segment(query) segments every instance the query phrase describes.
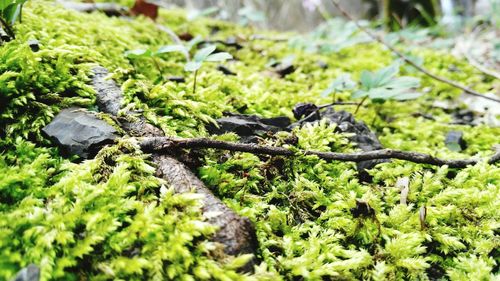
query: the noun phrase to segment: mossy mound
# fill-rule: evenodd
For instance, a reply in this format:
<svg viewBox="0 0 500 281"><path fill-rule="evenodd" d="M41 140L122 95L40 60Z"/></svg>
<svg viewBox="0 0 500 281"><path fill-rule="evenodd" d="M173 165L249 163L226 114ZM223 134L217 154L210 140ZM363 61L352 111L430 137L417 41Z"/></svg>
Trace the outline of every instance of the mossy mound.
<svg viewBox="0 0 500 281"><path fill-rule="evenodd" d="M95 110L95 93L89 85L90 68L98 64L107 67L122 85L126 96L126 107L142 111L145 117L168 135L181 137L208 136L204 126L227 111L261 115L268 117L283 115L293 118L291 109L298 102L328 103L321 93L335 77L343 73L358 77L363 69L374 70L392 63L392 54L372 43L358 44L330 54L312 53L290 48L287 42L263 40L245 40L241 49L218 44L219 49L230 53L237 59L226 64L237 76L226 76L212 64L205 64L198 74L198 91L192 92L193 75L183 72L185 59L179 54L166 54L156 59L163 76L148 59L130 60L123 55L124 51L141 48L154 49L172 43L169 35L158 30L152 21L142 17L131 19L109 18L100 13L84 14L66 10L50 1L29 1L23 13L23 22L16 25L16 39L0 47L0 280L9 279L21 268L33 262L41 267L43 280L199 280L273 279L278 280L398 280L407 279L498 280L500 209L500 167L482 162L462 170L397 161L381 164L371 171L374 180L372 184L359 183L354 163L326 162L312 156L284 159L260 157L246 153L226 153L208 150L197 175L236 212L250 218L256 227L259 244L257 255L261 262L250 275L237 272L249 257L214 257L220 246L209 241L215 228L203 221L197 196L175 193L154 175L154 169L136 145L125 140L100 152L96 159L76 164L60 156L57 149L39 133L61 108L77 105ZM404 72L420 77L428 93L415 101L369 104L356 114L356 118L369 123L385 147L429 153L444 158L462 158L491 155L500 134L500 129L486 126L448 125L452 117L444 110L430 106L437 99L456 98L461 92L406 68ZM229 36L248 38L259 31L209 19L187 20L183 11L162 11L158 22L178 32L224 40ZM414 48L411 54L424 58L424 65L434 72L484 91L494 84L468 65L447 54L423 48ZM353 151L353 145L333 127L323 123L294 130L299 148L326 151ZM267 73L270 61L283 59L294 55L295 71L283 78ZM461 152L450 151L443 141L448 130L462 130L469 147ZM401 192L395 181L403 176L410 180L407 204L400 204ZM375 216L358 217L352 211L361 200L374 209ZM33 52L26 42L37 38L41 51ZM281 133L267 143L280 144L290 133ZM186 76L186 83L171 82L165 78L169 76ZM413 113L431 113L435 120L428 120ZM338 99L349 100L350 92L336 94ZM218 138L236 141L236 136L228 134ZM426 211L424 228L420 213L424 207ZM268 37L289 35L266 33ZM448 71L451 64L460 71ZM318 61L328 64L325 70Z"/></svg>

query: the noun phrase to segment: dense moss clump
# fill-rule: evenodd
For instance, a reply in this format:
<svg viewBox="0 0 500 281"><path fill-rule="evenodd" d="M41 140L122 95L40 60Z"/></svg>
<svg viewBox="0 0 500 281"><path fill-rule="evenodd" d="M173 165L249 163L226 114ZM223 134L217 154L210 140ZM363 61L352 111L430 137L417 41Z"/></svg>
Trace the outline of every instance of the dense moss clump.
<svg viewBox="0 0 500 281"><path fill-rule="evenodd" d="M393 62L391 54L373 43L361 43L331 52L308 52L284 42L261 40L243 40L241 49L219 44L218 49L231 53L236 59L226 64L237 76L226 76L212 64L205 64L198 74L197 93L192 92L193 75L183 72L185 59L181 54L169 53L156 58L157 69L148 58L128 60L122 53L135 49L155 49L172 42L168 34L159 30L151 20L141 17L131 19L109 18L100 13L84 14L66 10L50 1L29 1L24 9L22 23L16 24L16 39L0 47L0 280L9 279L21 268L31 263L40 266L43 280L199 280L273 279L278 280L395 280L410 279L491 280L499 278L500 167L482 162L461 170L397 161L381 164L372 169L373 183L359 183L355 164L320 160L314 156L303 156L291 159L207 150L197 174L229 206L240 214L249 217L256 227L259 246L256 254L260 262L252 273L243 274L237 271L250 257L224 257L219 244L209 241L215 230L201 215L199 198L192 194L174 194L171 188L154 176L154 169L134 142L123 140L101 151L94 160L74 163L60 156L57 149L39 132L61 108L77 105L96 111L94 90L89 86L90 69L97 64L107 67L123 88L126 98L125 108L138 110L168 135L182 137L209 136L204 126L228 111L272 117L282 115L294 118L291 110L297 102L327 103L331 99L320 95L335 77L346 72L357 78L364 69L375 70ZM451 116L442 109L430 106L437 99L456 98L461 92L422 76L409 67L402 67L404 74L419 76L428 93L415 101L405 102L368 103L356 113L356 118L367 122L386 147L423 152L446 158L461 158L490 155L500 133L500 129L486 126L450 125ZM346 152L356 150L347 135L336 132L335 126L321 122L295 129L290 133L281 132L264 141L271 145L282 145L294 134L299 142L291 148ZM204 18L189 22L182 11L161 11L158 22L178 32L224 40L229 36L247 38L258 31ZM494 85L465 63L438 51L413 47L411 55L423 58L423 65L437 73L484 91ZM452 151L443 143L447 130L462 130L469 147L460 152ZM270 62L292 59L296 71L282 78L270 72ZM409 178L407 199L403 200L397 179ZM40 43L40 51L32 51L26 42L36 38ZM168 76L186 77L186 83L168 81ZM350 92L336 93L339 100L349 100ZM236 141L238 136L227 134L217 138ZM433 115L432 121L415 114L423 112ZM448 71L451 64L459 71Z"/></svg>

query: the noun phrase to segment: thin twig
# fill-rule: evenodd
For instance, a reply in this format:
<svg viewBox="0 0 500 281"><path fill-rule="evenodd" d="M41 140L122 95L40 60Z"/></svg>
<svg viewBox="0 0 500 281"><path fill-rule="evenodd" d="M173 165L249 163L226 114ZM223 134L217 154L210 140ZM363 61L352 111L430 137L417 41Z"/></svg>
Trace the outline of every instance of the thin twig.
<svg viewBox="0 0 500 281"><path fill-rule="evenodd" d="M423 67L414 62L408 57L386 42L380 37L359 24L357 20L356 20L345 10L341 6L336 0L330 0L333 4L343 15L354 23L357 27L359 29L364 32L370 37L376 41L382 44L395 54L402 59L407 63L411 65L421 72L430 77L436 80L444 83L456 88L463 90L467 94L483 98L500 103L500 99L486 96L470 88L448 79L437 75L432 73Z"/></svg>
<svg viewBox="0 0 500 281"><path fill-rule="evenodd" d="M476 42L477 38L477 33L479 33L484 29L479 27L477 30L472 31L468 39L464 35L463 40L458 40L456 45L461 53L463 54L470 64L480 71L487 75L500 80L500 74L494 70L488 68L475 59L473 55L470 52L473 42Z"/></svg>
<svg viewBox="0 0 500 281"><path fill-rule="evenodd" d="M275 156L281 156L314 155L324 160L333 161L359 162L363 161L381 159L395 159L404 160L416 163L440 166L447 165L452 168L464 168L470 165L474 165L480 161L477 159L462 159L454 160L437 158L431 155L422 153L389 149L350 153L324 152L303 150L299 152L292 151L286 148L242 143L228 142L204 138L199 138L179 139L167 137L153 137L149 138L144 138L140 139L140 145L144 152L166 153L169 154L178 149L184 149L207 148L219 149ZM494 164L500 160L500 152L497 152L494 156L489 159L487 163Z"/></svg>

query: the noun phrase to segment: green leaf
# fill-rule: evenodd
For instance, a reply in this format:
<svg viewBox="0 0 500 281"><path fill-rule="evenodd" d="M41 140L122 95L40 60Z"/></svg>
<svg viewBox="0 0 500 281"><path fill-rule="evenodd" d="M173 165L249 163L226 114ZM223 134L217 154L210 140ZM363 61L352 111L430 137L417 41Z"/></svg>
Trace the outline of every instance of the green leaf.
<svg viewBox="0 0 500 281"><path fill-rule="evenodd" d="M199 35L195 37L189 41L186 45L186 49L189 51L195 46L202 41L203 41L203 38Z"/></svg>
<svg viewBox="0 0 500 281"><path fill-rule="evenodd" d="M351 96L351 98L355 99L357 98L361 98L367 96L368 96L368 92L362 90L358 90L358 91L353 92Z"/></svg>
<svg viewBox="0 0 500 281"><path fill-rule="evenodd" d="M209 45L200 50L194 55L194 59L192 59L196 62L202 62L206 60L206 58L216 50L216 46L214 45Z"/></svg>
<svg viewBox="0 0 500 281"><path fill-rule="evenodd" d="M401 89L416 88L420 86L420 80L417 78L413 77L403 76L404 77L399 77L387 82L384 86L386 88Z"/></svg>
<svg viewBox="0 0 500 281"><path fill-rule="evenodd" d="M401 101L405 100L409 100L418 98L418 97L422 96L422 93L414 92L407 92L409 93L404 93L393 96L392 99Z"/></svg>
<svg viewBox="0 0 500 281"><path fill-rule="evenodd" d="M5 8L14 3L15 3L15 0L0 0L0 11L4 10Z"/></svg>
<svg viewBox="0 0 500 281"><path fill-rule="evenodd" d="M373 78L373 86L376 87L383 86L399 73L399 67L400 67L399 63L393 63L393 64L380 70L376 72Z"/></svg>
<svg viewBox="0 0 500 281"><path fill-rule="evenodd" d="M217 53L209 55L206 59L206 61L211 62L220 62L228 60L233 58L232 55L226 52L219 52L221 53Z"/></svg>
<svg viewBox="0 0 500 281"><path fill-rule="evenodd" d="M166 53L177 52L185 52L186 50L185 46L178 44L176 45L169 45L163 46L158 49L155 54L157 55Z"/></svg>
<svg viewBox="0 0 500 281"><path fill-rule="evenodd" d="M11 4L4 9L2 13L3 13L3 17L8 24L13 25L19 16L21 11L22 5L23 4Z"/></svg>
<svg viewBox="0 0 500 281"><path fill-rule="evenodd" d="M364 70L361 74L360 81L362 85L365 89L370 89L375 86L374 85L373 80L374 82L374 74L371 72Z"/></svg>
<svg viewBox="0 0 500 281"><path fill-rule="evenodd" d="M357 84L353 81L352 81L349 74L345 74L341 75L331 83L329 87L324 91L320 94L324 97L329 95L334 92L340 92L353 89L356 85Z"/></svg>
<svg viewBox="0 0 500 281"><path fill-rule="evenodd" d="M202 65L202 62L191 61L187 63L186 64L184 68L185 71L189 71L193 72L198 70Z"/></svg>
<svg viewBox="0 0 500 281"><path fill-rule="evenodd" d="M152 57L153 53L148 49L137 49L135 50L131 50L124 52L124 55L128 58L134 59L139 58L141 58Z"/></svg>

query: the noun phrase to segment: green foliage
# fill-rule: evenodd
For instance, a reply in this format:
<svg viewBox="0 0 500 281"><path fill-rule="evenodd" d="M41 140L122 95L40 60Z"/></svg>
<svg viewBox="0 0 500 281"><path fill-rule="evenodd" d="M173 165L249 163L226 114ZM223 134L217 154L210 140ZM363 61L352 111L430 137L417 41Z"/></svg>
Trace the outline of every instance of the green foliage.
<svg viewBox="0 0 500 281"><path fill-rule="evenodd" d="M104 280L119 279L133 280L198 279L225 280L243 277L235 272L249 257L229 258L227 264L220 264L210 259L210 253L220 251L218 244L206 241L216 228L203 221L200 211L199 196L192 194L176 194L163 183L153 176L155 169L146 162L146 158L134 144L124 142L101 151L96 159L79 165L66 162L62 167L60 179L53 186L49 180L58 169L57 161L51 160L46 152L21 142L16 145L20 158L17 168L6 167L8 156L0 158L0 167L3 175L0 179L0 190L3 198L12 198L11 203L3 200L0 210L0 249L2 253L0 260L0 278L9 279L21 267L31 263L40 264L42 271L42 280L74 280L83 278Z"/></svg>
<svg viewBox="0 0 500 281"><path fill-rule="evenodd" d="M41 128L48 124L59 108L73 105L88 106L92 104L94 99L93 89L87 85L87 75L91 66L82 57L83 53L75 49L45 49L35 53L26 45L7 44L0 49L0 110L0 137L9 140L14 140L18 135L26 139L35 139L40 141L44 139L40 132Z"/></svg>
<svg viewBox="0 0 500 281"><path fill-rule="evenodd" d="M20 18L22 12L22 8L25 2L29 0L0 0L0 27L3 27L10 37L13 38L15 37L12 29L14 24L18 18Z"/></svg>
<svg viewBox="0 0 500 281"><path fill-rule="evenodd" d="M355 82L351 80L351 79L349 74L342 74L333 81L332 82L328 87L328 88L323 91L321 95L324 96L328 96L332 94L334 94L338 92L342 92L347 90L351 90L356 86L357 86Z"/></svg>
<svg viewBox="0 0 500 281"><path fill-rule="evenodd" d="M170 136L189 137L208 136L204 126L227 111L272 116L286 115L292 117L291 109L298 102L327 103L332 98L320 95L327 89L341 102L351 98L346 72L354 80L392 92L386 85L398 80L397 71L419 78L429 100L420 99L405 107L389 98L383 108L368 104L355 117L368 123L375 118L380 121L372 127L385 147L418 151L446 158L487 157L498 140L500 129L486 126L449 125L452 119L448 112L432 106L433 100L456 98L461 92L422 75L409 66L361 76L362 70L375 71L394 61L388 51L366 41L357 30L324 28L312 47L290 49L289 42L249 40L239 49L220 44L216 47L235 56L230 68L239 74L230 77L217 71L214 64L204 64L197 81L201 88L194 94L189 88L195 77L187 76L186 83L167 82L147 58L129 59L122 54L128 50L146 50L168 52L176 50L169 36L157 30L153 21L140 17L130 21L107 17L99 13L84 14L68 11L44 1L28 1L23 22L16 25L17 39L0 47L0 125L0 280L9 279L23 266L33 262L41 267L44 280L150 280L206 280L254 279L263 280L324 279L365 280L498 279L499 166L482 163L460 170L396 161L379 165L370 171L375 181L371 184L359 183L354 163L327 162L312 156L299 155L292 159L206 150L198 175L228 206L254 223L259 244L258 258L262 261L248 277L234 272L249 256L220 258L220 246L209 241L215 229L204 221L197 196L176 194L154 175L154 168L133 143L122 143L104 150L95 160L74 164L59 157L55 149L40 148L45 142L39 131L60 108L73 105L95 108L94 92L89 86L89 71L96 63L105 66L122 86L126 97L124 108L139 112ZM265 144L323 151L354 152L354 144L325 121L262 139ZM410 48L410 55L421 58L423 66L438 74L485 91L495 85L471 67L447 53L421 47ZM216 42L238 34L243 38L253 35L252 30L200 17L188 23L184 11L161 9L158 22L180 33L187 32ZM167 53L154 57L160 68L172 75L185 75L186 60L181 54ZM462 151L450 151L443 140L448 130L462 130L469 147ZM283 78L265 74L270 62L292 59L296 71ZM360 199L374 209L375 217L355 217L351 211ZM395 182L401 177L409 177L407 204L400 204L401 191ZM41 51L33 53L24 42L34 38L40 41ZM419 210L426 205L425 229L421 229ZM419 111L432 115L435 121L416 116ZM271 38L289 35L258 31ZM236 141L235 134L228 134L217 138ZM297 146L286 144L294 136L298 138ZM323 61L327 68L317 65Z"/></svg>
<svg viewBox="0 0 500 281"><path fill-rule="evenodd" d="M361 84L361 89L352 94L352 98L368 97L373 100L378 101L383 101L391 99L396 100L406 100L418 98L421 94L413 91L420 85L419 79L412 77L403 76L401 77L395 77L399 73L400 63L395 63L385 68L381 69L376 72L372 72L364 70L361 74L360 80Z"/></svg>
<svg viewBox="0 0 500 281"><path fill-rule="evenodd" d="M197 51L194 56L192 61L187 62L184 69L187 71L194 72L199 70L204 62L220 62L232 59L232 57L229 53L225 52L213 53L216 49L216 45L209 45Z"/></svg>

